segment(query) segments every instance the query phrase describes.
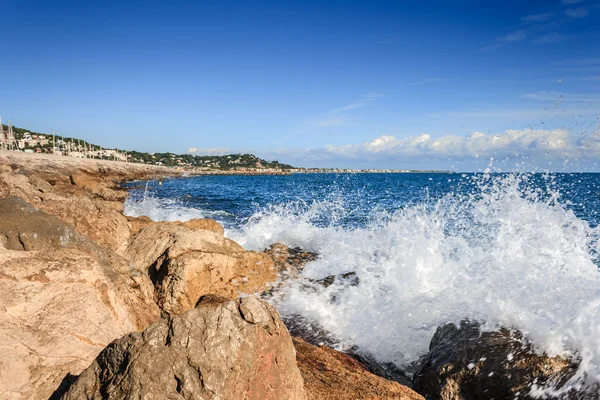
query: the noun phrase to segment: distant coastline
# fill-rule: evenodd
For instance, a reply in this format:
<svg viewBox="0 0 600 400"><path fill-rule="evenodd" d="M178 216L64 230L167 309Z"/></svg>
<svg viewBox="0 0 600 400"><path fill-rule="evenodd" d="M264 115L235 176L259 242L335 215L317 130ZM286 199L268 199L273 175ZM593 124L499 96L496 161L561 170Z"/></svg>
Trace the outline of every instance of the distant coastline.
<svg viewBox="0 0 600 400"><path fill-rule="evenodd" d="M354 169L332 168L298 168L290 171L290 172L295 173L409 173L440 173L445 174L456 173L455 171L447 170L423 170L401 169Z"/></svg>

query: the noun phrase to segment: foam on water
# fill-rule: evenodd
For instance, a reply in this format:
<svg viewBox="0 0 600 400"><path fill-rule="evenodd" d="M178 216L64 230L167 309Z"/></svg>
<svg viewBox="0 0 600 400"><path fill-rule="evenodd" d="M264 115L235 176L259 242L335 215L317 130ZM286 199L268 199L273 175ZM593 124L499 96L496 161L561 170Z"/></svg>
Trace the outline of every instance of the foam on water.
<svg viewBox="0 0 600 400"><path fill-rule="evenodd" d="M186 206L176 199L160 198L155 197L150 193L147 188L140 197L129 196L125 202L124 207L124 215L136 217L146 216L155 221L164 221L169 222L180 221L184 222L192 219L209 218L214 218L219 216L229 214L223 211L208 211Z"/></svg>
<svg viewBox="0 0 600 400"><path fill-rule="evenodd" d="M533 341L540 351L581 359L579 371L569 384L574 386L600 382L600 275L596 261L598 232L559 202L559 193L549 189L541 190L528 182L532 176L524 175L485 176L476 183L478 190L467 195L454 194L398 210L394 213L374 215L368 227L350 229L336 226L334 217L327 226L314 223L331 213L353 212L338 202L297 203L274 207L256 214L239 230L227 234L247 248L261 250L271 243L280 242L319 253L320 259L308 264L303 272L304 277L314 278L354 271L360 280L358 286L338 282L326 288L317 286L308 291L305 284L291 283L277 301L278 308L283 315L300 315L319 324L338 339L341 347L357 346L382 361L405 366L427 352L431 337L438 325L468 318L484 322L487 330L501 326L519 329Z"/></svg>

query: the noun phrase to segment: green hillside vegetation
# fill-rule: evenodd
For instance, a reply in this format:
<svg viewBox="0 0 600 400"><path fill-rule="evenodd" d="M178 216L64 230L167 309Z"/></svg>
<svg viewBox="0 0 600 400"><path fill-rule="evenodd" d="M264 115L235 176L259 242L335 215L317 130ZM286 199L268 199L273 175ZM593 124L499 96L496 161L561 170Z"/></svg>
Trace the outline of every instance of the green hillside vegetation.
<svg viewBox="0 0 600 400"><path fill-rule="evenodd" d="M285 170L295 168L290 165L280 163L277 161L267 161L259 158L251 154L234 154L218 156L202 156L187 154L163 153L149 153L125 150L120 149L121 152L126 151L128 160L130 162L159 165L186 167L199 167L222 170L227 170L243 168L260 169L280 169ZM35 136L45 136L50 142L43 145L37 144L30 146L26 143L25 148L33 149L38 148L45 152L50 152L52 148L52 134L34 132L26 129L13 126L12 128L16 139L20 140L24 138L26 133ZM85 146L93 151L114 150L90 143L86 141L75 138L55 135L57 147L61 148L60 143L67 142L71 142L75 145ZM3 125L5 133L8 129L8 125ZM98 158L101 156L97 156L93 158Z"/></svg>

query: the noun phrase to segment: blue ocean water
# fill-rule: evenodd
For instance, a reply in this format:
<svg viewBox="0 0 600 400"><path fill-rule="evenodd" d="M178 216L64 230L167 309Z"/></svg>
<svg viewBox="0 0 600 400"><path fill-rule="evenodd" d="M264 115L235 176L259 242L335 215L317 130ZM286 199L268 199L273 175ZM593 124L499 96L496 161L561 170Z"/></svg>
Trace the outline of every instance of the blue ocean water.
<svg viewBox="0 0 600 400"><path fill-rule="evenodd" d="M580 369L569 385L585 385L600 382L600 293L599 250L600 174L483 173L479 174L298 174L287 176L204 176L134 183L125 211L132 216L146 215L156 220L182 220L205 217L216 219L226 227L226 235L251 250L262 250L276 241L319 253L319 259L306 265L299 279L288 281L272 301L282 315L299 315L321 327L337 340L340 349L355 347L379 360L405 367L427 352L429 342L439 324L467 319L480 321L487 330L502 326L520 330L544 353L580 359ZM305 278L319 278L353 271L361 283L353 286L341 280L326 288L307 285ZM553 388L531 388L551 394Z"/></svg>
<svg viewBox="0 0 600 400"><path fill-rule="evenodd" d="M202 176L172 179L161 182L151 181L141 186L139 182L127 185L136 189L131 192L131 201L139 201L148 195L164 208L176 212L186 208L200 216L213 218L230 228L241 226L256 213L277 205L296 203L300 206L322 201L344 202L345 208L342 214L321 215L317 223L323 225L333 223L342 226L365 226L374 211L394 212L403 207L430 201L451 194L477 194L483 174L418 173L404 174L382 173L332 174L296 174L285 176ZM539 189L547 195L549 190L559 193L561 203L574 211L577 217L587 221L593 226L597 226L600 209L600 174L590 173L569 173L547 174L521 174L523 187ZM162 217L157 215L157 219L171 219L174 214L165 213ZM151 209L137 211L141 214L160 211Z"/></svg>

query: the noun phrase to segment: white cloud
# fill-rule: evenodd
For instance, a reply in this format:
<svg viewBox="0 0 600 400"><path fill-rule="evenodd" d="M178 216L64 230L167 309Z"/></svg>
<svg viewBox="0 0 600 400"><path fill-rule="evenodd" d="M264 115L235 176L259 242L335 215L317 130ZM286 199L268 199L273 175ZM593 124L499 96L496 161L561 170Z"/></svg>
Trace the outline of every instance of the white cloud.
<svg viewBox="0 0 600 400"><path fill-rule="evenodd" d="M543 22L547 21L552 18L554 14L550 12L545 12L547 13L528 15L526 16L521 18L522 21L527 23L532 22Z"/></svg>
<svg viewBox="0 0 600 400"><path fill-rule="evenodd" d="M581 8L569 9L565 10L565 13L568 17L573 18L583 18L587 16L588 14L588 9L587 9L583 7L579 7Z"/></svg>
<svg viewBox="0 0 600 400"><path fill-rule="evenodd" d="M583 1L584 0L563 0L560 2L564 5L571 5L579 3Z"/></svg>
<svg viewBox="0 0 600 400"><path fill-rule="evenodd" d="M288 153L284 150L279 150L280 155L288 155L301 156L307 159L316 160L330 160L379 161L402 160L420 160L473 159L481 157L509 157L532 156L579 157L594 157L600 155L600 139L597 134L590 135L583 138L575 138L565 129L543 130L526 129L522 130L509 130L496 134L487 134L480 132L475 132L465 136L449 135L434 137L428 134L422 134L405 138L397 138L393 136L381 136L369 142L359 144L331 145L322 148L310 149Z"/></svg>
<svg viewBox="0 0 600 400"><path fill-rule="evenodd" d="M566 39L567 37L566 35L555 32L545 35L540 37L533 41L533 43L540 44L544 44L557 43L562 41Z"/></svg>
<svg viewBox="0 0 600 400"><path fill-rule="evenodd" d="M232 153L232 150L228 148L200 148L193 147L189 148L187 153L191 154L200 155L208 155L212 156L230 154Z"/></svg>

